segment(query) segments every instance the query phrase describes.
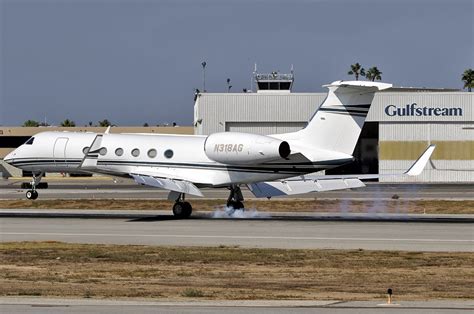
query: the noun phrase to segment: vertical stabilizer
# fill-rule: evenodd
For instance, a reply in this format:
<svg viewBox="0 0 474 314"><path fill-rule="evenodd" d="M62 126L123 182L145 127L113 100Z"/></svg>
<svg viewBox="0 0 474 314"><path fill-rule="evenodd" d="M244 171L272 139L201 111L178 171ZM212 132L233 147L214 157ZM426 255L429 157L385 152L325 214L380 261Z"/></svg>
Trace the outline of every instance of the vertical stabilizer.
<svg viewBox="0 0 474 314"><path fill-rule="evenodd" d="M390 88L392 84L381 83L366 81L337 81L323 87L328 87L329 91L325 100L312 117L305 128L295 134L298 142L306 146L321 149L340 152L348 155L352 155L376 91Z"/></svg>

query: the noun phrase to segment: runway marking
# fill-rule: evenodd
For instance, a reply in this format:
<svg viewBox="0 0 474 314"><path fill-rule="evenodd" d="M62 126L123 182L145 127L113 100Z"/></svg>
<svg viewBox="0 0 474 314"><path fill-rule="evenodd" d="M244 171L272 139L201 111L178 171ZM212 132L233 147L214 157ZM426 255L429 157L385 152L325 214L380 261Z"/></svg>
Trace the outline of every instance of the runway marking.
<svg viewBox="0 0 474 314"><path fill-rule="evenodd" d="M454 243L458 242L467 243L474 242L474 240L464 239L423 239L395 238L361 238L325 237L294 237L290 236L286 237L278 236L241 236L219 235L188 235L170 234L164 235L142 234L112 234L90 233L38 233L30 232L32 233L10 232L1 232L0 235L35 235L58 236L86 236L109 237L145 237L168 238L207 238L230 239L260 239L264 240L267 239L290 240L329 240L352 241L394 241L401 242L399 241L408 242L443 242Z"/></svg>

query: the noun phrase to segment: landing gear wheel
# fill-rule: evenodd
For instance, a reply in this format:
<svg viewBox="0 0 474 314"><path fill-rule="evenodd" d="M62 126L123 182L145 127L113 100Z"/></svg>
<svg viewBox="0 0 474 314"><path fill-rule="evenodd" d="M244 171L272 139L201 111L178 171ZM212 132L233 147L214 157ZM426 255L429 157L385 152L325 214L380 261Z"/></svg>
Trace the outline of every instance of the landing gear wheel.
<svg viewBox="0 0 474 314"><path fill-rule="evenodd" d="M184 202L178 201L180 202L176 202L173 207L173 213L175 217L181 219L190 217L190 216L192 212L192 207L190 203L188 202Z"/></svg>
<svg viewBox="0 0 474 314"><path fill-rule="evenodd" d="M32 200L34 200L38 198L38 192L35 190L28 190L26 193L26 198Z"/></svg>

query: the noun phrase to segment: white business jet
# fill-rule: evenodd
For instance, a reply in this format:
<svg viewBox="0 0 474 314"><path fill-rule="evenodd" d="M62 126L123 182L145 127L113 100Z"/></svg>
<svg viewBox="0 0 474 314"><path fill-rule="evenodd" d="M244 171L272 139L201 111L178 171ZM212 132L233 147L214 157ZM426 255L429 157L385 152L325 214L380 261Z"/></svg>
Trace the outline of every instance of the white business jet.
<svg viewBox="0 0 474 314"><path fill-rule="evenodd" d="M268 197L361 187L365 186L361 179L377 178L383 175L314 175L315 172L340 166L353 161L352 155L376 91L390 88L391 84L361 81L337 81L325 86L329 89L326 99L302 130L287 134L263 135L231 132L215 133L208 136L190 135L126 134L110 134L109 129L103 134L85 132L41 132L32 137L24 144L5 157L5 161L14 166L33 173L32 189L26 192L27 199L37 199L36 187L45 172L76 172L80 171L132 178L139 184L170 190L168 199L174 200L173 213L177 218L186 218L191 215L192 207L185 199L186 194L203 196L199 188L208 187L219 188L226 187L231 191L226 205L235 209L244 209L243 198L240 187L245 184L256 197ZM420 175L435 147L430 146L407 172L393 175Z"/></svg>

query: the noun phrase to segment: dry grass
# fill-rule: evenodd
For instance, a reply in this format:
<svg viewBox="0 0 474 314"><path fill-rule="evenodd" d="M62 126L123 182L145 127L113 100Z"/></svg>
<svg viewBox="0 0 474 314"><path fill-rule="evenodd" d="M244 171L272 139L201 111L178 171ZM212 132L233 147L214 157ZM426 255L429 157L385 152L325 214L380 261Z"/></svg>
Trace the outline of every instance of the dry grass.
<svg viewBox="0 0 474 314"><path fill-rule="evenodd" d="M408 213L451 214L474 214L474 201L426 200L380 200L370 201L348 200L327 200L305 199L281 200L258 200L252 199L245 202L246 208L255 208L261 211L288 212L342 212L340 211L358 213L363 212ZM99 200L95 199L73 200L3 200L2 199L0 207L12 209L19 208L46 209L125 209L148 210L170 210L172 206L172 202L164 200L123 200L109 199ZM195 210L200 211L211 211L224 205L226 200L212 199L195 199L191 201Z"/></svg>
<svg viewBox="0 0 474 314"><path fill-rule="evenodd" d="M198 248L104 245L69 244L53 242L0 243L0 295L29 295L96 298L130 297L170 299L184 299L200 297L208 299L324 299L363 300L381 298L388 287L392 288L397 298L406 300L444 298L472 298L474 283L474 253L398 252L389 251L244 249L234 247Z"/></svg>

